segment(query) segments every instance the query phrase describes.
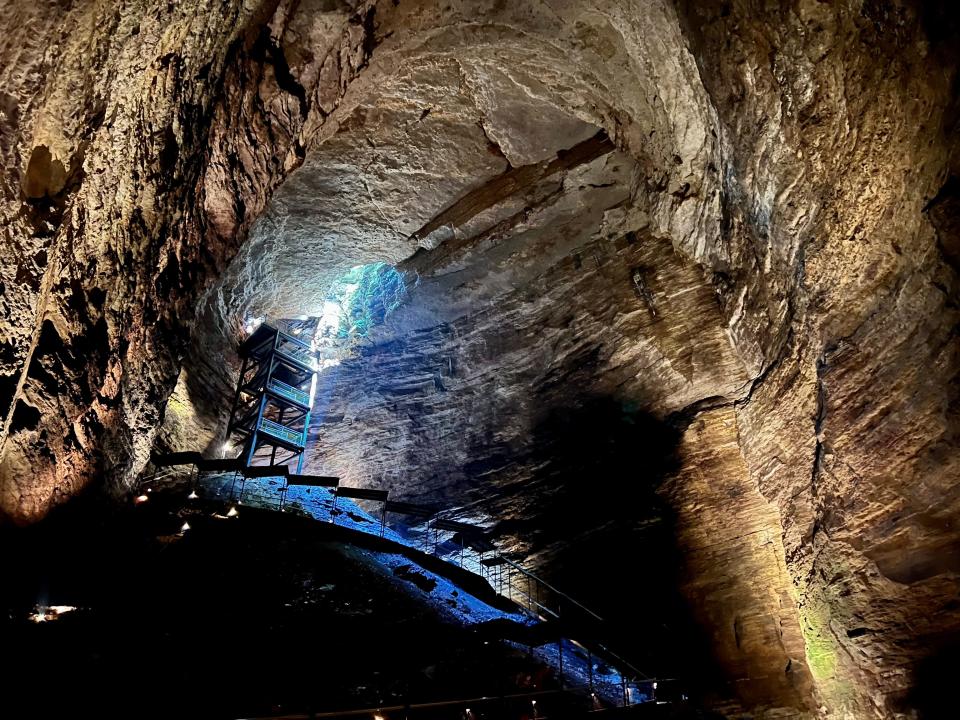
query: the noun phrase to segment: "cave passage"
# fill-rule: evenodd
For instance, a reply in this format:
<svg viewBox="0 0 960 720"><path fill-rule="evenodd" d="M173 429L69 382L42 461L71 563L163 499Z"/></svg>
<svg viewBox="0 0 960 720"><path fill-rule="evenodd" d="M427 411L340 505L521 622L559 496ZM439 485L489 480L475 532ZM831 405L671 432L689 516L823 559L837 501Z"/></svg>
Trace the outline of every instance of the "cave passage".
<svg viewBox="0 0 960 720"><path fill-rule="evenodd" d="M537 0L128 0L7 2L0 20L0 551L0 643L6 654L0 717L418 718L522 720L591 717L735 718L739 720L936 720L957 715L949 693L960 637L960 7L949 0Z"/></svg>

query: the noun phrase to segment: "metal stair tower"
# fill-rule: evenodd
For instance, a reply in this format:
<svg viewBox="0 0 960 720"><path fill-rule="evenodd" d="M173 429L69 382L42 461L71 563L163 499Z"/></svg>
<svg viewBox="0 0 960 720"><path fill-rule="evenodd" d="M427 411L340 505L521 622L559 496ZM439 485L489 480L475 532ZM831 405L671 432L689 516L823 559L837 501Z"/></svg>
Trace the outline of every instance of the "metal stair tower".
<svg viewBox="0 0 960 720"><path fill-rule="evenodd" d="M305 449L318 368L316 351L301 336L312 330L310 321L267 320L254 329L238 349L242 364L227 431L227 444L243 448L240 457L247 466L262 465L290 465L296 462L296 474L302 472Z"/></svg>

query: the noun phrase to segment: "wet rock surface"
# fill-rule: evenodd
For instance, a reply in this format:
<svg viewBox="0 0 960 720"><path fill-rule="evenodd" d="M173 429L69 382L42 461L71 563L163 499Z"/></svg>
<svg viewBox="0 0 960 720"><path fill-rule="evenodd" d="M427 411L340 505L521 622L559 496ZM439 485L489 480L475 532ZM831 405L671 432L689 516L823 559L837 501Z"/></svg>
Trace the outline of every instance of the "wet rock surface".
<svg viewBox="0 0 960 720"><path fill-rule="evenodd" d="M7 671L7 681L20 690L2 704L10 716L57 717L67 712L103 717L147 717L234 718L370 708L475 698L556 688L554 672L515 647L441 613L415 578L395 578L367 552L330 536L314 521L244 508L239 519L211 518L211 507L184 509L156 494L149 504L128 508L91 527L88 514L63 513L17 537L0 536L24 554L8 566L10 582L0 591L1 625L6 649L21 660ZM39 623L27 618L36 604L69 604L76 609ZM83 527L83 537L65 551L61 545ZM51 559L41 564L25 559L41 550ZM185 518L192 529L178 532Z"/></svg>
<svg viewBox="0 0 960 720"><path fill-rule="evenodd" d="M152 446L217 451L235 367L232 348L249 316L318 313L330 281L352 265L385 260L418 279L405 303L340 365L322 374L308 467L405 498L462 507L461 517L486 524L500 543L626 621L632 611L616 568L654 557L642 615L670 618L659 642L689 624L683 642L718 681L705 690L727 714L887 717L915 710L936 718L936 681L949 666L960 623L958 604L957 273L956 19L947 3L556 2L206 3L133 3L115 11L83 2L18 4L1 43L0 150L8 168L0 203L5 237L0 294L0 513L18 523L29 523L92 482L122 489L141 471ZM571 154L603 130L609 144L571 162Z"/></svg>

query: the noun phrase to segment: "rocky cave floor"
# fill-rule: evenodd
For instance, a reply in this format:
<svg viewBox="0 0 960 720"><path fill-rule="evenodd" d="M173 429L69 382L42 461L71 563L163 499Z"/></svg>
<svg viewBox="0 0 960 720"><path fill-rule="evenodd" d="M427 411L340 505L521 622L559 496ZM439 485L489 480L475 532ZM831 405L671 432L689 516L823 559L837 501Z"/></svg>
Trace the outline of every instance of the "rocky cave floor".
<svg viewBox="0 0 960 720"><path fill-rule="evenodd" d="M250 717L331 712L343 710L433 702L439 707L380 713L382 717L466 717L465 708L472 705L470 718L531 718L530 693L538 693L537 717L579 717L590 705L583 693L559 695L556 672L513 643L498 640L430 604L416 570L398 577L360 548L340 541L330 526L299 517L243 507L242 519L217 517L224 509L220 503L198 501L186 515L181 501L159 493L148 503L90 515L99 499L86 497L36 526L0 537L8 563L0 596L0 629L6 655L18 659L4 671L4 685L17 691L6 695L0 707L8 717ZM604 716L657 717L710 717L687 704L652 705L623 709L610 708ZM29 619L38 606L70 605L76 609L40 623ZM447 602L456 607L458 591ZM181 531L185 517L191 529Z"/></svg>

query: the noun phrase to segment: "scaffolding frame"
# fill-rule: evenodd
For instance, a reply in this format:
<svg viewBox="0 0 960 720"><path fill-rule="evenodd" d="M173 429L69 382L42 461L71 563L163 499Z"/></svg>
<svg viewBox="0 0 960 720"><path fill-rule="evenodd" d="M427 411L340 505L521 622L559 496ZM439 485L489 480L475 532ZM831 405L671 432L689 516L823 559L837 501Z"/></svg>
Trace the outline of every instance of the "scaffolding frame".
<svg viewBox="0 0 960 720"><path fill-rule="evenodd" d="M247 467L258 466L296 465L296 474L302 472L318 369L317 352L295 334L295 328L282 321L269 320L259 325L238 349L242 364L226 433L228 445L235 437L242 450L238 457Z"/></svg>

